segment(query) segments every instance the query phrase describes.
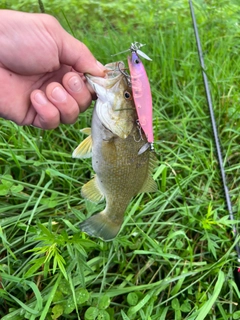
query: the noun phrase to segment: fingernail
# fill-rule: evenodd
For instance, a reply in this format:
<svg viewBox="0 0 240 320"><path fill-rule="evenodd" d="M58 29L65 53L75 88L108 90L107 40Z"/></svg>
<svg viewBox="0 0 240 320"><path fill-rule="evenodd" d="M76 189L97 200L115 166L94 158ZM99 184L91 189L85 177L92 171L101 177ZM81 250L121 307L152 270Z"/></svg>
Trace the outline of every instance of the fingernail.
<svg viewBox="0 0 240 320"><path fill-rule="evenodd" d="M71 77L68 81L68 84L70 89L75 92L79 92L82 88L82 83L78 77L76 76Z"/></svg>
<svg viewBox="0 0 240 320"><path fill-rule="evenodd" d="M105 68L103 64L97 60L97 65L102 68Z"/></svg>
<svg viewBox="0 0 240 320"><path fill-rule="evenodd" d="M98 61L97 60L97 65L101 71L105 71L106 69L106 68L103 64Z"/></svg>
<svg viewBox="0 0 240 320"><path fill-rule="evenodd" d="M37 92L34 96L34 100L39 104L41 105L45 105L49 102L48 101L45 95L41 92Z"/></svg>
<svg viewBox="0 0 240 320"><path fill-rule="evenodd" d="M58 102L62 102L66 100L67 96L67 94L63 89L59 87L55 87L52 92L51 94L52 98Z"/></svg>

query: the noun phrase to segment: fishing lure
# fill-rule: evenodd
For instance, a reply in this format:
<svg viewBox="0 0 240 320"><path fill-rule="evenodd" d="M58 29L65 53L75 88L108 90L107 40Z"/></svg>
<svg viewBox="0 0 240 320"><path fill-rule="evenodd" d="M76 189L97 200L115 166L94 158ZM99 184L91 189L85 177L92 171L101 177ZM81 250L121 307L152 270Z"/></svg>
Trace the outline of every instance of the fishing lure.
<svg viewBox="0 0 240 320"><path fill-rule="evenodd" d="M130 72L131 84L133 97L138 117L138 121L147 138L149 145L151 150L154 150L153 143L154 139L153 135L152 114L152 98L150 86L148 78L143 64L139 57L140 56L148 60L151 60L145 53L140 50L140 48L145 45L138 42L131 43L130 49L120 52L121 53L131 51L131 56L128 57L128 64Z"/></svg>
<svg viewBox="0 0 240 320"><path fill-rule="evenodd" d="M153 150L153 143L154 139L153 136L152 113L152 98L150 86L149 82L144 66L139 57L139 55L149 59L147 55L145 55L139 48L143 45L138 43L132 43L130 48L131 52L131 56L128 57L128 64L130 72L133 97L135 104L138 117L140 125L145 134L150 145L150 149Z"/></svg>

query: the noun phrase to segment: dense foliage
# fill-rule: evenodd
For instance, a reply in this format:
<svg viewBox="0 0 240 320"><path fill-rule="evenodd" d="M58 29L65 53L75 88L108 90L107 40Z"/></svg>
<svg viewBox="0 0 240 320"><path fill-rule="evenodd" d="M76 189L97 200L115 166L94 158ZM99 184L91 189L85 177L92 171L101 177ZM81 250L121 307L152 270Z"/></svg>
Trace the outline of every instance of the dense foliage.
<svg viewBox="0 0 240 320"><path fill-rule="evenodd" d="M45 131L28 127L19 127L9 121L0 119L0 318L4 320L17 319L124 319L162 320L240 319L239 302L240 294L233 278L233 270L238 267L230 221L226 211L206 101L189 9L187 0L146 0L118 1L55 0L42 1L46 12L55 16L68 31L87 45L100 62L107 63L114 59L126 61L127 53L114 57L110 55L127 49L132 41L147 43L142 49L152 58L152 62L144 61L151 84L154 104L155 148L159 163L153 175L160 189L156 194L137 196L129 205L122 230L114 241L107 243L97 239L92 239L78 230L79 221L102 209L104 204L96 205L81 199L80 190L93 173L90 160L76 160L71 158L72 151L84 137L79 129L90 125L92 109L81 115L76 125L62 126L55 130ZM238 0L197 0L194 4L204 55L223 152L228 184L236 221L239 217L240 145L240 106L239 102L240 74L240 23L239 18L240 6ZM40 13L39 2L31 0L7 1L0 1L0 7Z"/></svg>

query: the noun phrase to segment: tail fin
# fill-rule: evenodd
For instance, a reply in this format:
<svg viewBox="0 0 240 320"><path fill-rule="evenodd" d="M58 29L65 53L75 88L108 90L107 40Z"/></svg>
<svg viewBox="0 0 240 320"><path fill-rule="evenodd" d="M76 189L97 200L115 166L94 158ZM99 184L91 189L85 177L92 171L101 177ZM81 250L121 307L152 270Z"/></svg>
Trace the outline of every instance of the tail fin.
<svg viewBox="0 0 240 320"><path fill-rule="evenodd" d="M84 232L91 236L101 238L106 241L109 241L115 238L119 231L121 226L121 224L117 224L110 220L104 212L101 212L89 218L80 224L80 229Z"/></svg>

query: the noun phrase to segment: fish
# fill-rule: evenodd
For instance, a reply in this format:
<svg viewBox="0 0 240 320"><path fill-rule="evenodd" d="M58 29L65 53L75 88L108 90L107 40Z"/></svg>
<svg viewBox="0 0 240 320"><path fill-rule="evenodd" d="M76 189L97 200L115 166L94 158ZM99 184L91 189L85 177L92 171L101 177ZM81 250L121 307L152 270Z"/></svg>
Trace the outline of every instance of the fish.
<svg viewBox="0 0 240 320"><path fill-rule="evenodd" d="M92 157L92 166L95 173L94 177L81 188L81 195L88 200L97 203L106 199L106 206L104 210L94 215L80 223L80 229L89 235L107 241L113 240L120 231L123 221L125 212L129 204L133 197L140 193L157 192L157 185L151 175L156 163L156 158L153 152L146 146L149 144L146 136L139 123L135 105L132 95L131 84L125 71L124 64L122 61L105 64L106 74L104 78L92 76L87 74L86 79L96 93L97 97L93 112L92 118L91 129L86 129L83 131L89 135L74 151L72 155L73 158L85 158Z"/></svg>

